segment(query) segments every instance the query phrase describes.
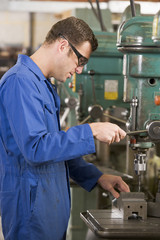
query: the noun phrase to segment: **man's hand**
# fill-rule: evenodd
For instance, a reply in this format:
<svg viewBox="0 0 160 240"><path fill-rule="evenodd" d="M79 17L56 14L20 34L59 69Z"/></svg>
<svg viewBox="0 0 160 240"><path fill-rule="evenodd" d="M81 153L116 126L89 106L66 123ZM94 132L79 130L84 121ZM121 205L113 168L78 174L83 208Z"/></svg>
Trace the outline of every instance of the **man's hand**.
<svg viewBox="0 0 160 240"><path fill-rule="evenodd" d="M119 191L124 192L130 192L129 186L123 181L121 177L112 175L103 174L98 180L98 184L104 189L109 191L115 198L118 198L119 197L119 193L113 188L116 187Z"/></svg>
<svg viewBox="0 0 160 240"><path fill-rule="evenodd" d="M118 142L126 136L125 130L124 132L118 125L110 123L111 122L98 122L96 123L91 123L89 124L91 128L93 135L96 139L102 142L105 142L110 144L114 142Z"/></svg>

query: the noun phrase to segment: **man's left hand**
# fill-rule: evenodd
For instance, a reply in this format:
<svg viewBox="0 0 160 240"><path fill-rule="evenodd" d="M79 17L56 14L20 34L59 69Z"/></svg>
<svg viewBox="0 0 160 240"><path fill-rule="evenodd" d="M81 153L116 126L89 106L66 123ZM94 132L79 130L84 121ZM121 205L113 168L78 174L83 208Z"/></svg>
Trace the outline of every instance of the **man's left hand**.
<svg viewBox="0 0 160 240"><path fill-rule="evenodd" d="M124 192L130 192L129 186L124 182L120 176L117 176L104 174L98 179L98 184L104 189L109 191L115 198L118 198L120 196L118 192L114 189L114 187L118 189L119 191Z"/></svg>

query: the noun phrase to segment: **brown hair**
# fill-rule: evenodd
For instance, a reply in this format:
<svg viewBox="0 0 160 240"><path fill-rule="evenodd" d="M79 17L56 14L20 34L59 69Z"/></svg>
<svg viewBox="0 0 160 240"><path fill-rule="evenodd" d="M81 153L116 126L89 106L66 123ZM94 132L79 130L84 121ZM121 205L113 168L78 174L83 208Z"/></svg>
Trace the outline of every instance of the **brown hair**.
<svg viewBox="0 0 160 240"><path fill-rule="evenodd" d="M82 44L83 42L88 41L91 45L92 51L95 51L98 46L98 43L93 32L86 22L85 22L81 19L79 19L75 17L71 17L67 18L57 22L58 23L54 24L50 30L47 35L44 43L50 44L60 37L60 34L66 37L73 45L77 46Z"/></svg>

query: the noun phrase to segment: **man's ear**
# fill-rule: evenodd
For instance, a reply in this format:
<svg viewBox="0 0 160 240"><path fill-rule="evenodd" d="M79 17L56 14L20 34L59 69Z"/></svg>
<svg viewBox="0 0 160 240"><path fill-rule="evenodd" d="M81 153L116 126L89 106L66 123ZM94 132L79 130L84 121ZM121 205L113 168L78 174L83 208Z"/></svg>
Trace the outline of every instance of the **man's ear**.
<svg viewBox="0 0 160 240"><path fill-rule="evenodd" d="M67 52L68 52L68 45L69 47L68 41L64 39L63 41L63 39L59 42L58 47L59 52L63 53L64 51L64 53Z"/></svg>

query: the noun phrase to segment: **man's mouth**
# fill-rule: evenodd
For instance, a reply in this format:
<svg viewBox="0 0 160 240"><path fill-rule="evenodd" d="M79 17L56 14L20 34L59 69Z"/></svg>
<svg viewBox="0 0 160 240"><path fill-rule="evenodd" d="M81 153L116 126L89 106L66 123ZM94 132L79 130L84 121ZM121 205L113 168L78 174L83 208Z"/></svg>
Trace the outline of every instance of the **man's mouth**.
<svg viewBox="0 0 160 240"><path fill-rule="evenodd" d="M69 78L71 78L73 74L70 72L69 74Z"/></svg>

